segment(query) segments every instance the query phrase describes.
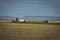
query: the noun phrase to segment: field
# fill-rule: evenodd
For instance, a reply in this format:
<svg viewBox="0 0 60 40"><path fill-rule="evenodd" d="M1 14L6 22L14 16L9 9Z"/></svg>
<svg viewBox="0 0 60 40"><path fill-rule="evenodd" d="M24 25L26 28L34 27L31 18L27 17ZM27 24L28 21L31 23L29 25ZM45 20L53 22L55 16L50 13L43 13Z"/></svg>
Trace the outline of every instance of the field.
<svg viewBox="0 0 60 40"><path fill-rule="evenodd" d="M48 24L33 24L19 23L0 23L0 40L60 40L60 25L56 25L52 24L54 25Z"/></svg>

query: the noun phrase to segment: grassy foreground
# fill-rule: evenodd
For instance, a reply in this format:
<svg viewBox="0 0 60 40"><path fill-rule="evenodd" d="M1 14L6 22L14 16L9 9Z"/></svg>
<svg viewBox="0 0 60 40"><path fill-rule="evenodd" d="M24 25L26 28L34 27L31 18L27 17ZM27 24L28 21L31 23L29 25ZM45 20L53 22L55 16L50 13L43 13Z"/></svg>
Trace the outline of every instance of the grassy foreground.
<svg viewBox="0 0 60 40"><path fill-rule="evenodd" d="M56 25L42 24L30 24L16 23L0 23L0 40L60 40L60 25Z"/></svg>

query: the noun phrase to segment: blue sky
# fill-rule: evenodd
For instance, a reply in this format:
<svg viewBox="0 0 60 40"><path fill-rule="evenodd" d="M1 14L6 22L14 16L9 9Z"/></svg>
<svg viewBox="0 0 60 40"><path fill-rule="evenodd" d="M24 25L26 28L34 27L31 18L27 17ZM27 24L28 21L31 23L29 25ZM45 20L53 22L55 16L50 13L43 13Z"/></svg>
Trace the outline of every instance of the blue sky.
<svg viewBox="0 0 60 40"><path fill-rule="evenodd" d="M16 16L20 17L21 15L21 17L26 16L60 16L60 0L0 0L0 16Z"/></svg>

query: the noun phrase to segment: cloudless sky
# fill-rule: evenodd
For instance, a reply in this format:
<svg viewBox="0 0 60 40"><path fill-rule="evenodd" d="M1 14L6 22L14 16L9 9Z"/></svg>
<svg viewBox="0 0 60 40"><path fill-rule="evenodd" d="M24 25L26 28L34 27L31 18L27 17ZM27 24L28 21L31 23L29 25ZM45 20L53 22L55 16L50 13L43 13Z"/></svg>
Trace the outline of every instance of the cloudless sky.
<svg viewBox="0 0 60 40"><path fill-rule="evenodd" d="M0 16L19 16L17 17L22 16L20 17L27 16L60 16L60 0L0 0Z"/></svg>

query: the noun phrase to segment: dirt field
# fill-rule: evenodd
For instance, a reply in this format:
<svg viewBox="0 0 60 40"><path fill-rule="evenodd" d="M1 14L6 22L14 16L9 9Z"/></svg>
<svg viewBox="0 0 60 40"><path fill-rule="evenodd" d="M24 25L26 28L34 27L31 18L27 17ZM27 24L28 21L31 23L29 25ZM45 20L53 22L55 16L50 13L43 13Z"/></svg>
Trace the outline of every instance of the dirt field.
<svg viewBox="0 0 60 40"><path fill-rule="evenodd" d="M30 24L16 23L0 23L0 40L60 40L60 25L56 25L42 24Z"/></svg>

